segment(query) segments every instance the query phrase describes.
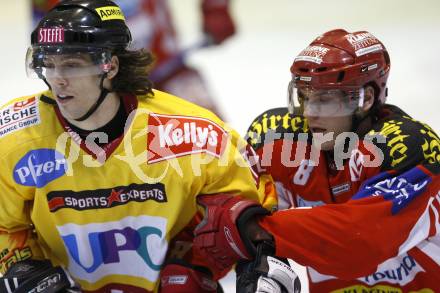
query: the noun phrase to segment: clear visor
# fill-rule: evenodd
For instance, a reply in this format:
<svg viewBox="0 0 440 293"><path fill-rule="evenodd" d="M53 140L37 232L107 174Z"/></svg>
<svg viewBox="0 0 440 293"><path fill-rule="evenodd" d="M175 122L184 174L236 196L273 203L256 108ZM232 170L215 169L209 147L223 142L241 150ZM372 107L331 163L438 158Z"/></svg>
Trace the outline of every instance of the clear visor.
<svg viewBox="0 0 440 293"><path fill-rule="evenodd" d="M26 72L28 77L35 78L45 79L49 80L55 78L70 78L100 75L107 72L111 69L111 53L108 49L77 47L60 47L56 48L40 46L28 48L26 56Z"/></svg>
<svg viewBox="0 0 440 293"><path fill-rule="evenodd" d="M288 90L288 107L290 113L298 113L305 116L328 117L334 117L349 116L355 113L359 108L363 106L364 96L364 92L363 88L355 90L345 91L338 89L317 89L307 86L297 86L296 82L293 80L289 83Z"/></svg>

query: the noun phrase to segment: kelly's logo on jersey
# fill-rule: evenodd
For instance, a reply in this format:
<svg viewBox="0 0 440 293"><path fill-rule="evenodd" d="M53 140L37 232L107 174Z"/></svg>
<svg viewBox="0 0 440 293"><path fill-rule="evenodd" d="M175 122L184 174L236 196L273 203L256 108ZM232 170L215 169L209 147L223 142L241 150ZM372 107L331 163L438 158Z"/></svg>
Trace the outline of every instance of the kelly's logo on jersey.
<svg viewBox="0 0 440 293"><path fill-rule="evenodd" d="M56 26L58 27L54 27L40 28L38 31L38 43L50 43L48 44L55 43L64 43L64 28L60 26Z"/></svg>
<svg viewBox="0 0 440 293"><path fill-rule="evenodd" d="M68 169L66 158L60 153L53 149L39 149L35 150L31 150L20 159L14 167L13 176L16 183L27 186L34 186L39 188L43 187L50 182L64 175Z"/></svg>
<svg viewBox="0 0 440 293"><path fill-rule="evenodd" d="M50 211L53 212L63 208L68 208L78 210L100 209L113 207L126 204L130 202L143 202L151 200L161 203L167 202L167 198L164 184L160 183L154 184L132 184L128 186L120 186L107 189L89 190L76 192L69 190L57 191L53 191L47 194Z"/></svg>
<svg viewBox="0 0 440 293"><path fill-rule="evenodd" d="M195 117L185 116L150 114L148 121L148 138L147 136L148 163L153 163L177 157L199 153L206 153L218 158L223 153L225 145L221 142L226 142L227 132L217 124L207 119Z"/></svg>
<svg viewBox="0 0 440 293"><path fill-rule="evenodd" d="M24 128L39 124L41 122L39 112L38 104L35 97L32 97L26 100L13 103L0 110L0 137L4 136Z"/></svg>

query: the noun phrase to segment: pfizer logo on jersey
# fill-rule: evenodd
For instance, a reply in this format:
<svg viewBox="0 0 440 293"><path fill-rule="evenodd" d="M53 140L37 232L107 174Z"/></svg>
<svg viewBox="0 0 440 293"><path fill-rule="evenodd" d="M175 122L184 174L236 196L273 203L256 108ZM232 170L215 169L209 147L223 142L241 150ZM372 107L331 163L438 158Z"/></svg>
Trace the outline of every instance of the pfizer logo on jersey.
<svg viewBox="0 0 440 293"><path fill-rule="evenodd" d="M44 149L31 150L18 161L14 168L13 175L15 182L21 185L28 186L34 186L40 188L46 185L50 182L66 174L67 166L66 158L59 152L53 149Z"/></svg>

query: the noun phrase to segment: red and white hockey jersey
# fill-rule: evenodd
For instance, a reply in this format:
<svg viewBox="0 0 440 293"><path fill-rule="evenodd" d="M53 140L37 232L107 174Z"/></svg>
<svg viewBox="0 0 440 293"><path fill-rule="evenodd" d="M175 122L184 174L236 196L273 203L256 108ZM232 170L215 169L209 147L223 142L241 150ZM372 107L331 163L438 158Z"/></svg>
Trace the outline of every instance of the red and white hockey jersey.
<svg viewBox="0 0 440 293"><path fill-rule="evenodd" d="M358 140L352 147L342 150L342 157L339 161L330 155L312 148L305 117L290 115L286 108L272 109L259 116L249 128L248 139L259 157L263 171L271 174L277 187L279 211L261 220L260 224L271 232L275 238L277 255L290 258L308 267L309 287L311 292L440 292L440 207L440 139L430 127L414 120L395 106L386 105L381 119L373 124L367 136Z"/></svg>

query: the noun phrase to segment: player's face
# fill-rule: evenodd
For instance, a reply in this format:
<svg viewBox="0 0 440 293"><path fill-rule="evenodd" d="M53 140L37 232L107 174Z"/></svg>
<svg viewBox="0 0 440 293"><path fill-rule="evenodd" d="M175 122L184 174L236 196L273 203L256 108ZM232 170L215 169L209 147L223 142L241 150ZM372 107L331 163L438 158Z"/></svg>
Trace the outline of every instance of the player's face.
<svg viewBox="0 0 440 293"><path fill-rule="evenodd" d="M341 91L329 91L299 91L302 101L302 105L304 109L304 116L307 118L310 130L313 134L313 141L315 146L326 151L334 149L336 139L341 133L351 131L352 125L352 118L353 110L350 110L347 105L347 99Z"/></svg>
<svg viewBox="0 0 440 293"><path fill-rule="evenodd" d="M99 86L100 82L100 75L92 61L89 55L85 54L79 55L49 55L44 61L45 73L46 79L50 86L55 99L63 116L68 119L76 119L82 117L95 103L99 97L101 91Z"/></svg>

